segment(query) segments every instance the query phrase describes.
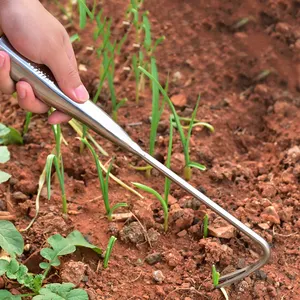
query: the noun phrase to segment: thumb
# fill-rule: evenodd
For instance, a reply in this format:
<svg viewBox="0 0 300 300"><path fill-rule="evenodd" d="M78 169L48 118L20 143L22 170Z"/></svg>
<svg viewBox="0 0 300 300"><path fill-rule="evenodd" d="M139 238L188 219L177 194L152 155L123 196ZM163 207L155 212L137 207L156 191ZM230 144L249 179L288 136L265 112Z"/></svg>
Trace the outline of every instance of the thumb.
<svg viewBox="0 0 300 300"><path fill-rule="evenodd" d="M45 59L44 63L49 67L62 91L73 100L77 102L82 103L89 99L89 95L86 89L82 83L77 69L76 68L76 64L74 64L65 51L59 51L54 57L50 57Z"/></svg>

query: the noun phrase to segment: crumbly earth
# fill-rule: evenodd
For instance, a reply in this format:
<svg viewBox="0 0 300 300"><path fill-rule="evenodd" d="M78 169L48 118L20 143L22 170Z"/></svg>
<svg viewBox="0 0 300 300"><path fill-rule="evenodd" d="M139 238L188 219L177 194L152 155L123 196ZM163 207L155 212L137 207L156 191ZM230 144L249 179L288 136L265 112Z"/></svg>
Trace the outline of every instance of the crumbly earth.
<svg viewBox="0 0 300 300"><path fill-rule="evenodd" d="M145 0L144 9L149 10L154 37L165 35L166 39L156 52L161 83L170 75L169 95L178 95L180 115L190 116L199 92L202 98L196 118L211 123L215 128L214 134L197 126L193 131L190 149L192 160L205 164L207 172L194 171L191 183L266 239L272 247L272 257L269 263L258 272L226 289L231 299L300 299L299 275L300 182L300 4L299 0L207 1ZM110 222L106 219L94 163L88 151L79 154L79 143L72 128L65 124L62 131L69 145L63 145L65 177L70 214L68 220L62 219L59 187L54 176L52 199L47 201L44 189L41 198L41 211L38 219L24 235L27 250L21 258L33 272L38 272L39 251L43 246L46 238L55 233L66 234L77 228L93 243L105 248L112 233L118 237L108 268L104 270L96 254L82 249L64 259L64 264L54 272L48 281L57 282L72 278L81 287L87 290L91 299L223 299L220 291L212 289L211 267L214 263L223 274L259 259L259 249L248 239L220 220L217 215L193 199L175 185L171 186L169 230L165 235L162 230L163 214L156 200L145 194L143 200L110 180L109 195L112 203L126 202L139 221L133 218L127 221ZM17 215L16 226L22 230L34 215L38 181L47 157L54 145L50 126L46 125L46 116L34 116L23 146L9 146L12 161L2 167L12 174L11 182L0 186L0 211L8 209ZM119 122L142 147L147 149L150 126L151 94L148 87L141 96L140 105L135 103L135 78L123 68L130 65L134 36L130 36L116 62L115 82L119 99L127 97L129 102L119 110ZM116 156L113 173L126 183L140 182L148 185L163 193L163 177L154 171L150 179L129 167L129 163L143 165L139 160L100 137L95 137L109 154ZM100 60L85 48L93 45L92 27L80 32L76 18L73 26L68 26L69 34L79 33L82 39L74 44L79 63L86 66L87 71L80 72L92 96L95 92ZM113 18L112 32L117 40L125 33L122 22L128 1L99 1L105 15ZM12 97L1 96L0 121L22 130L25 115ZM157 140L157 152L161 158L165 156L168 143L168 112L164 112ZM182 147L175 133L173 150L175 163L171 168L182 173ZM203 215L209 214L210 236L203 240L201 226ZM59 9L50 1L44 0L46 7L66 25L67 23ZM0 277L0 287L9 289L15 293L23 291L11 281ZM110 113L109 93L105 85L99 104ZM238 21L249 17L247 24L238 27ZM267 76L261 76L266 69L271 73ZM100 157L104 164L108 158Z"/></svg>

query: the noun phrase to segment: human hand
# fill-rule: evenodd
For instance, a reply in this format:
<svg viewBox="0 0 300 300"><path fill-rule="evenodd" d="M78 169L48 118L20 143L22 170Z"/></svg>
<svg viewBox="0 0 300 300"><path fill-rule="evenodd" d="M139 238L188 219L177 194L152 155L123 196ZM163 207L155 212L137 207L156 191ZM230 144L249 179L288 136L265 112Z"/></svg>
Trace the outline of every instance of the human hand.
<svg viewBox="0 0 300 300"><path fill-rule="evenodd" d="M2 31L16 50L33 62L46 65L52 72L59 86L65 94L78 103L82 103L88 100L89 96L87 91L81 81L77 68L77 64L73 49L67 32L57 19L50 14L42 5L38 0L0 0L0 36ZM44 113L48 111L49 107L44 103L36 98L31 86L26 81L20 81L15 85L10 76L10 59L7 53L0 51L0 91L6 94L10 94L17 91L19 105L24 109L36 113ZM54 124L69 121L70 117L56 110L48 119L49 123Z"/></svg>

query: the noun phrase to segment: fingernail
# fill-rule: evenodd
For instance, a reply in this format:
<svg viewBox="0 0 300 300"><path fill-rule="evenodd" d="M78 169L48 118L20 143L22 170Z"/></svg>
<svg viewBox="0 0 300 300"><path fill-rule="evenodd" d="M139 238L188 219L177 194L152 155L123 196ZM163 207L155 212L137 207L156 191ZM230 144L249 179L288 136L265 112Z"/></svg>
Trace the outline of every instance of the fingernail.
<svg viewBox="0 0 300 300"><path fill-rule="evenodd" d="M26 90L24 88L20 88L18 91L18 95L21 99L25 99L26 97Z"/></svg>
<svg viewBox="0 0 300 300"><path fill-rule="evenodd" d="M1 53L0 55L0 68L2 68L4 66L5 58Z"/></svg>
<svg viewBox="0 0 300 300"><path fill-rule="evenodd" d="M89 99L89 95L86 89L83 85L81 85L74 90L75 91L76 99L81 102L84 102Z"/></svg>

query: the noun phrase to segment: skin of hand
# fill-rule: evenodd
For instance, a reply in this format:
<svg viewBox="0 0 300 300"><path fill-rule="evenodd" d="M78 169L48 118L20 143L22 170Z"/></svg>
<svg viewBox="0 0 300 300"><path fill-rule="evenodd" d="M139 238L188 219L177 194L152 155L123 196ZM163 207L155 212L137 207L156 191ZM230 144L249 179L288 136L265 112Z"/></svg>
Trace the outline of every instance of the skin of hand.
<svg viewBox="0 0 300 300"><path fill-rule="evenodd" d="M27 58L33 62L46 65L52 72L59 86L65 94L78 103L82 103L89 99L88 92L82 83L78 72L76 59L74 53L68 34L60 22L46 10L38 0L0 0L0 35L4 33L14 48ZM23 80L15 84L10 77L10 58L4 51L0 51L0 91L6 94L11 94L17 89L19 105L24 109L36 113L44 113L48 111L49 107L35 97L34 93L30 85ZM70 117L56 110L48 119L50 124L54 124L69 121Z"/></svg>

